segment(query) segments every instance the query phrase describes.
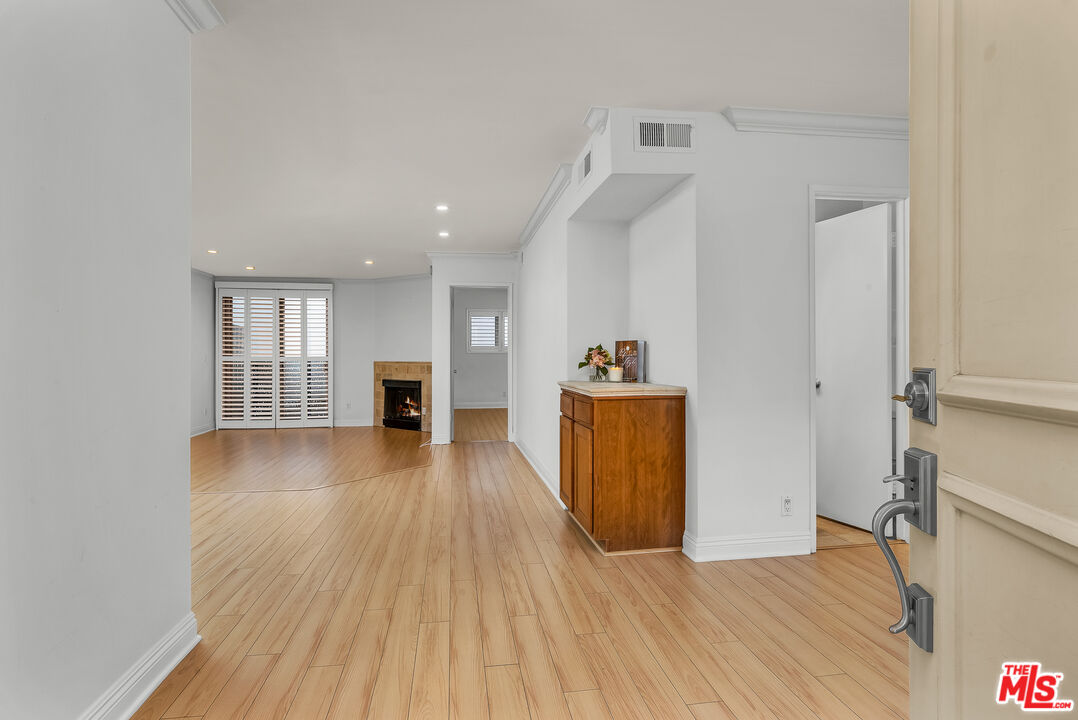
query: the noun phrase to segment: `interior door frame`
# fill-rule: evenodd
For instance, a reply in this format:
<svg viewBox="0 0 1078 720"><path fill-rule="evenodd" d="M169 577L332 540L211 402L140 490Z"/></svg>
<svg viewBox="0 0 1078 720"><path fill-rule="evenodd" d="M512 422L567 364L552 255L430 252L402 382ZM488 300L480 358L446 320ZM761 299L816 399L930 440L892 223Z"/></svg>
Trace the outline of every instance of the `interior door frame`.
<svg viewBox="0 0 1078 720"><path fill-rule="evenodd" d="M810 184L808 188L808 290L809 340L808 344L809 370L806 386L808 390L810 410L809 439L809 533L812 553L817 552L817 454L816 439L817 405L815 384L816 372L815 281L816 277L815 258L816 245L815 232L816 200L844 200L900 203L909 197L909 187L842 186ZM894 269L895 291L893 295L906 331L898 333L892 368L908 366L909 348L909 258L908 223L901 213L896 213L896 261ZM899 454L908 444L908 424L897 423L895 440ZM900 518L896 523L896 536L908 540L908 524Z"/></svg>
<svg viewBox="0 0 1078 720"><path fill-rule="evenodd" d="M453 443L455 435L455 386L456 382L453 325L455 294L455 289L481 289L502 288L506 290L506 312L509 316L509 346L506 353L507 371L507 442L515 442L515 371L516 367L515 342L517 320L514 309L514 282L462 282L449 284L450 297L449 310L450 344L450 426L449 441Z"/></svg>

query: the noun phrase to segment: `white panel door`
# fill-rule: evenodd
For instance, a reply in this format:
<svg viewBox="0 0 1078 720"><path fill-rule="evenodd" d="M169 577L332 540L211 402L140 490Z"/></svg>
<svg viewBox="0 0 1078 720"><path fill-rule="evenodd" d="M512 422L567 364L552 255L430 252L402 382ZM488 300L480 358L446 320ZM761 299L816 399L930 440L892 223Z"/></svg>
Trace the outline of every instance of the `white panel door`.
<svg viewBox="0 0 1078 720"><path fill-rule="evenodd" d="M863 529L870 529L872 516L879 505L891 498L891 488L880 481L892 472L891 339L889 303L890 205L883 204L815 224L815 340L818 387L816 402L817 513Z"/></svg>
<svg viewBox="0 0 1078 720"><path fill-rule="evenodd" d="M938 455L937 535L910 529L910 578L935 597L933 653L910 647L911 720L993 720L997 718L1072 718L1078 692L1078 202L1078 3L962 0L915 0L911 1L910 106L910 364L937 369L938 425L910 422L910 444Z"/></svg>

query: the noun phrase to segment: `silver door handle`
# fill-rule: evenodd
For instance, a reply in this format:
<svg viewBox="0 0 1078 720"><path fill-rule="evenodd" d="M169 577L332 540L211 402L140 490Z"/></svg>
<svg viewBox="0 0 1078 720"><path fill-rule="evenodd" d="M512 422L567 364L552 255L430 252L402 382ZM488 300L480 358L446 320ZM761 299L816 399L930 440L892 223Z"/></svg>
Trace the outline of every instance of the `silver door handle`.
<svg viewBox="0 0 1078 720"><path fill-rule="evenodd" d="M874 515L872 522L872 532L874 539L884 555L896 582L900 599L902 613L899 621L889 627L890 633L897 634L905 631L910 624L911 616L910 600L907 586L903 573L893 550L890 546L885 535L886 524L899 515L907 514L912 515L917 509L916 503L911 500L892 500L881 505Z"/></svg>
<svg viewBox="0 0 1078 720"><path fill-rule="evenodd" d="M904 497L886 502L877 509L872 520L873 538L882 551L892 573L898 590L901 608L901 618L889 627L889 631L896 634L905 631L917 646L932 653L933 635L933 596L917 583L908 586L894 552L886 539L885 530L888 522L900 515L905 515L913 526L930 535L935 535L936 523L936 455L912 447L904 452L904 474L886 476L882 482L902 481Z"/></svg>

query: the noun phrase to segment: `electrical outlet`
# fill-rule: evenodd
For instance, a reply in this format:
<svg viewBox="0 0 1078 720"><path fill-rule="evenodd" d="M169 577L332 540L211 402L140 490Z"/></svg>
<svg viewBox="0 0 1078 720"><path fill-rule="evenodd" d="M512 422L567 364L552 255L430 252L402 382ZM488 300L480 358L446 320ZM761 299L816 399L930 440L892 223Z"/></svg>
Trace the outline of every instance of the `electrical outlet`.
<svg viewBox="0 0 1078 720"><path fill-rule="evenodd" d="M346 404L346 409L351 409L351 404L352 403L348 402Z"/></svg>
<svg viewBox="0 0 1078 720"><path fill-rule="evenodd" d="M792 496L788 495L781 495L781 510L780 512L781 516L791 516L793 511L792 502Z"/></svg>

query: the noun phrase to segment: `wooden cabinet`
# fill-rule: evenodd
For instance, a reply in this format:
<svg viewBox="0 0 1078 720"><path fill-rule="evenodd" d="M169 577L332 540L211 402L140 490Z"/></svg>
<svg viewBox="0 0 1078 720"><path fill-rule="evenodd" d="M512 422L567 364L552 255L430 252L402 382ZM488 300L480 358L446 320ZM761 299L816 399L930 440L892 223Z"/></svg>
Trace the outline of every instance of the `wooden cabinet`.
<svg viewBox="0 0 1078 720"><path fill-rule="evenodd" d="M571 415L572 402L570 398L569 405L569 416L562 415L560 419L560 498L571 513L574 509L573 494L573 464L574 460L573 449L573 431L574 425Z"/></svg>
<svg viewBox="0 0 1078 720"><path fill-rule="evenodd" d="M590 533L593 528L593 429L580 423L574 423L573 432L573 511L574 515L582 527Z"/></svg>
<svg viewBox="0 0 1078 720"><path fill-rule="evenodd" d="M574 518L605 553L681 547L684 530L685 467L685 388L642 384L608 385L592 388L586 383L563 383L560 407L560 497Z"/></svg>

